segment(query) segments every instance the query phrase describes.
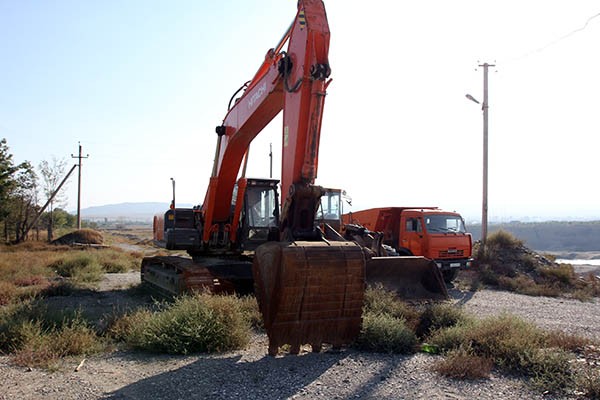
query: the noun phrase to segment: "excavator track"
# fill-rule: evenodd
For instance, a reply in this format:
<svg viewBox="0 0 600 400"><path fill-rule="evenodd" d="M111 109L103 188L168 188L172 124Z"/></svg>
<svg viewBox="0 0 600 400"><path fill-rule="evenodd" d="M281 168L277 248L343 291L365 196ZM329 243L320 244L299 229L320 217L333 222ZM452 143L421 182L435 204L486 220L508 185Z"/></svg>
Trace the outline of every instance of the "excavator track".
<svg viewBox="0 0 600 400"><path fill-rule="evenodd" d="M269 355L276 355L280 346L290 344L291 354L297 354L303 344L310 344L315 352L320 351L323 343L330 343L336 348L353 342L360 332L362 310L365 285L365 254L360 246L351 242L298 242L290 243L271 242L262 245L256 249L253 268L256 295L261 311L269 340Z"/></svg>
<svg viewBox="0 0 600 400"><path fill-rule="evenodd" d="M145 257L142 262L141 273L142 282L165 294L174 295L205 291L218 294L228 294L236 292L242 294L252 291L252 274L250 261L233 259L229 260L210 257L192 259L178 256L158 256L154 257Z"/></svg>

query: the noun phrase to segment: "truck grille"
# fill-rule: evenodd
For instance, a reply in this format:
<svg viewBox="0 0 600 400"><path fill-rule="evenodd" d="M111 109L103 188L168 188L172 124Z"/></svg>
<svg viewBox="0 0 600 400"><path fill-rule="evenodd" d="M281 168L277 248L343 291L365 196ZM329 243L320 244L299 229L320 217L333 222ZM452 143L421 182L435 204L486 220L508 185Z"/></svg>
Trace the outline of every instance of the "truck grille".
<svg viewBox="0 0 600 400"><path fill-rule="evenodd" d="M461 250L455 249L450 249L446 250L443 250L439 251L439 257L442 258L454 258L463 257L464 255L464 250L460 249Z"/></svg>

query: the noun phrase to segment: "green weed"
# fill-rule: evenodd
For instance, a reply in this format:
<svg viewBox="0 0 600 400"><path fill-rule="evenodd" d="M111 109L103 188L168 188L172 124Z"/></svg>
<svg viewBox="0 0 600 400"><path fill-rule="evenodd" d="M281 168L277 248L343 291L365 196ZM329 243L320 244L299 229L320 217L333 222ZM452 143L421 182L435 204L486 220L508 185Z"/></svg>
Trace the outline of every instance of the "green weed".
<svg viewBox="0 0 600 400"><path fill-rule="evenodd" d="M388 353L400 353L405 354L413 352L417 343L417 338L414 332L406 326L406 319L395 317L389 314L368 312L363 315L362 329L356 343L357 348L369 351Z"/></svg>
<svg viewBox="0 0 600 400"><path fill-rule="evenodd" d="M218 352L242 348L247 345L250 335L250 325L242 310L241 302L234 296L219 296L207 294L196 294L196 295L177 298L174 303L167 305L161 310L156 312L140 311L132 315L125 316L112 330L114 336L124 338L125 342L137 349L153 352L179 354L184 354L200 352Z"/></svg>

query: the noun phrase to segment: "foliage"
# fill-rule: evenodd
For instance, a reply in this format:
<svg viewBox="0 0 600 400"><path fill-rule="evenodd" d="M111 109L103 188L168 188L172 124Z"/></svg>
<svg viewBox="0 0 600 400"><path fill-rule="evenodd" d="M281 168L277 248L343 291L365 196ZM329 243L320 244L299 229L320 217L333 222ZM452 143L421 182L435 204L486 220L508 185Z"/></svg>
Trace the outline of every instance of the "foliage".
<svg viewBox="0 0 600 400"><path fill-rule="evenodd" d="M66 175L66 159L58 159L53 156L52 159L52 163L45 160L40 163L39 169L43 179L42 189L50 206L49 211L49 218L47 218L48 236L49 241L53 239L54 219L53 211L55 205L58 207L64 207L66 204L66 198L63 192L58 191L60 183Z"/></svg>
<svg viewBox="0 0 600 400"><path fill-rule="evenodd" d="M493 364L492 360L488 358L476 355L470 347L465 348L461 347L449 351L444 358L436 363L432 369L442 375L456 379L475 379L488 378L490 374Z"/></svg>
<svg viewBox="0 0 600 400"><path fill-rule="evenodd" d="M8 214L7 206L7 202L10 193L15 185L14 174L19 168L15 167L12 160L12 154L9 153L9 148L5 138L0 139L0 221L4 221L4 220Z"/></svg>
<svg viewBox="0 0 600 400"><path fill-rule="evenodd" d="M561 341L549 339L552 335L546 334L534 325L514 316L506 314L477 321L473 320L434 332L429 339L430 343L446 351L456 351L462 348L468 348L475 355L493 360L494 364L509 371L522 373L532 378L533 383L544 390L559 391L573 384L573 376L569 363L569 353L562 349L549 346ZM574 342L570 340L562 343Z"/></svg>
<svg viewBox="0 0 600 400"><path fill-rule="evenodd" d="M206 294L198 294L191 296L185 296L177 298L174 303L166 305L162 310L155 312L143 310L124 317L116 323L112 330L115 337L121 338L134 348L152 352L164 352L174 354L184 354L202 352L219 352L237 349L245 347L249 341L250 335L250 325L242 310L240 300L232 296L221 296Z"/></svg>
<svg viewBox="0 0 600 400"><path fill-rule="evenodd" d="M262 316L259 309L257 301L255 297L251 295L248 295L240 298L241 308L243 314L253 328L259 331L264 331L264 322Z"/></svg>
<svg viewBox="0 0 600 400"><path fill-rule="evenodd" d="M36 251L29 250L33 247L28 243L27 246L20 245L16 246L5 246L0 251L2 255L0 258L0 305L6 305L21 300L34 297L42 291L46 289L50 283L52 272L46 266L61 256L58 253L44 250Z"/></svg>
<svg viewBox="0 0 600 400"><path fill-rule="evenodd" d="M68 314L54 315L54 319L47 318L51 315L42 307L33 303L23 303L2 309L0 313L0 352L11 352L13 360L17 365L50 368L61 358L66 356L96 353L102 349L103 345L99 337L83 318L79 312Z"/></svg>
<svg viewBox="0 0 600 400"><path fill-rule="evenodd" d="M40 226L48 226L52 217L53 223L53 227L58 229L61 228L74 228L77 223L77 219L76 215L71 214L61 208L55 208L51 213L47 211L43 213L40 218Z"/></svg>
<svg viewBox="0 0 600 400"><path fill-rule="evenodd" d="M415 332L419 319L419 312L398 299L394 293L386 290L380 285L368 288L365 292L365 301L363 309L363 320L360 334L355 344L358 348L370 351L396 353L409 353L413 351L417 343L417 338Z"/></svg>
<svg viewBox="0 0 600 400"><path fill-rule="evenodd" d="M600 399L600 369L595 368L593 369L590 368L585 370L578 374L576 380L578 389L582 391L584 396L591 399Z"/></svg>
<svg viewBox="0 0 600 400"><path fill-rule="evenodd" d="M416 332L420 337L424 337L439 329L453 326L465 322L468 318L462 309L454 305L448 304L432 304L434 305L429 305L421 312Z"/></svg>
<svg viewBox="0 0 600 400"><path fill-rule="evenodd" d="M367 288L365 292L364 307L364 313L381 314L386 314L395 318L404 319L406 324L413 329L415 329L419 320L419 312L404 302L398 299L395 293L384 289L381 285L375 285Z"/></svg>
<svg viewBox="0 0 600 400"><path fill-rule="evenodd" d="M532 251L525 247L522 241L516 238L506 231L500 230L490 235L484 249L479 245L476 252L477 256L478 272L477 280L484 284L527 295L556 297L560 296L571 297L583 300L587 300L594 296L600 295L600 280L592 276L587 279L580 279L575 272L573 266L566 264L556 264L553 260Z"/></svg>
<svg viewBox="0 0 600 400"><path fill-rule="evenodd" d="M6 242L12 238L21 239L27 227L37 211L37 177L30 163L26 161L18 165L14 165L12 159L6 140L4 138L0 140L0 220L3 224L4 238Z"/></svg>
<svg viewBox="0 0 600 400"><path fill-rule="evenodd" d="M405 354L414 352L417 341L417 337L413 330L407 327L405 319L396 317L385 313L378 313L368 312L363 314L362 328L355 345L360 349L377 352L390 353L400 353Z"/></svg>
<svg viewBox="0 0 600 400"><path fill-rule="evenodd" d="M49 267L62 277L68 277L77 282L84 283L98 282L102 279L104 272L98 261L93 255L88 252L80 252L76 253L71 253L49 265Z"/></svg>

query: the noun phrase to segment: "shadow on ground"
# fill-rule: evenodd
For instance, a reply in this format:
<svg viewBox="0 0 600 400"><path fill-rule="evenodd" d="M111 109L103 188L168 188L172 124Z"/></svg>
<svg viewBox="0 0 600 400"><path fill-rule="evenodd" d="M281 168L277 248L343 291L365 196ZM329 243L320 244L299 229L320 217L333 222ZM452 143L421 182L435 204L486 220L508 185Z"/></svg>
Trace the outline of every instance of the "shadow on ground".
<svg viewBox="0 0 600 400"><path fill-rule="evenodd" d="M274 358L267 356L255 361L244 361L240 355L225 357L203 356L193 363L177 369L155 375L132 383L107 395L106 399L114 400L131 399L280 399L292 397L296 395L307 398L374 398L377 390L408 357L402 356L359 354L350 350L340 352L310 353L298 356L292 355ZM370 371L367 380L353 387L349 382L357 380L352 371L361 368L361 364ZM353 369L344 368L347 362L355 364ZM322 379L327 372L327 377Z"/></svg>

